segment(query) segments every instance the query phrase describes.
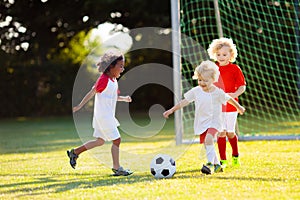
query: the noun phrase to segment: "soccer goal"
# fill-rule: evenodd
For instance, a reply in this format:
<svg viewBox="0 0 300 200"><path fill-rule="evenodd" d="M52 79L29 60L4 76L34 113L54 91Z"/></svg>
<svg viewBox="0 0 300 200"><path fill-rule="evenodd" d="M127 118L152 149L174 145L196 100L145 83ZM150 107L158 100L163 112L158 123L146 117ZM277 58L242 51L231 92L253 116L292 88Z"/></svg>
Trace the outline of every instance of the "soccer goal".
<svg viewBox="0 0 300 200"><path fill-rule="evenodd" d="M299 0L285 1L276 1L272 0L260 1L245 0L241 1L221 0L180 0L171 2L172 8L173 52L177 52L173 56L174 74L174 86L175 96L180 96L198 83L191 79L196 63L200 64L201 60L209 59L205 51L212 40L223 36L232 38L238 49L238 55L236 64L240 66L245 76L247 84L246 92L239 97L240 101L247 109L245 115L238 117L238 127L240 139L299 139L300 129L300 60L299 13ZM175 125L177 144L193 138L193 104L175 115ZM199 47L193 48L190 41L196 42ZM174 103L178 103L179 98L174 98Z"/></svg>

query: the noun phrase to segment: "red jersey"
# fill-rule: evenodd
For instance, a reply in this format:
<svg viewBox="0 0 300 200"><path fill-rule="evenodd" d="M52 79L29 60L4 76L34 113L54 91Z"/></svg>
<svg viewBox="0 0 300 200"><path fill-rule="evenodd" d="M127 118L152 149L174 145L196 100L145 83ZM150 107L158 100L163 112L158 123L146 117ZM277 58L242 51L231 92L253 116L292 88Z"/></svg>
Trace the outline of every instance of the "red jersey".
<svg viewBox="0 0 300 200"><path fill-rule="evenodd" d="M241 86L245 86L246 84L244 76L242 72L242 71L238 65L230 63L229 64L224 66L220 66L218 62L216 62L217 66L219 67L220 75L218 82L215 83L216 86L224 90L226 94L227 93L233 93ZM233 112L237 111L235 107L232 105L228 103L227 105L223 106L222 111L225 112ZM236 98L234 99L238 101L238 98Z"/></svg>

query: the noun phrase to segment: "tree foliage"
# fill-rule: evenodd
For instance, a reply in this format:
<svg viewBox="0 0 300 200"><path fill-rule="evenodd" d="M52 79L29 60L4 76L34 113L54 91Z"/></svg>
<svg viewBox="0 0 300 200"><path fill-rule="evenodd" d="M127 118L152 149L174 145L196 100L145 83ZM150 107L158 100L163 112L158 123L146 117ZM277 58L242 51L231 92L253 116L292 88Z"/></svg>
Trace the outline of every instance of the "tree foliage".
<svg viewBox="0 0 300 200"><path fill-rule="evenodd" d="M88 37L89 31L104 22L110 22L114 24L121 24L125 27L132 28L149 26L170 27L170 0L157 1L159 0L150 1L130 0L66 0L62 1L56 0L2 0L0 4L0 77L1 82L0 87L0 94L3 98L0 101L5 108L0 113L0 117L11 117L23 115L39 115L62 114L70 112L72 94L72 88L75 76L82 60L88 53L89 49L85 48L83 41Z"/></svg>

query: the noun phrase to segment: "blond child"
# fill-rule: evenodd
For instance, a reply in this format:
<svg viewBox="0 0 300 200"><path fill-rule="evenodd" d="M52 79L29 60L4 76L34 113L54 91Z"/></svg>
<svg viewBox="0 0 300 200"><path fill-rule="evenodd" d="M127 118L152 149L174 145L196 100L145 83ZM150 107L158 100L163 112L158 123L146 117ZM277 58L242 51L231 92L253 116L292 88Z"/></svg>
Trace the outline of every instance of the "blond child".
<svg viewBox="0 0 300 200"><path fill-rule="evenodd" d="M119 101L130 102L132 101L130 96L118 96L118 84L117 79L124 70L124 66L125 60L123 54L117 51L109 50L100 59L99 64L97 62L98 70L101 74L95 84L78 105L73 108L73 112L76 112L82 108L91 98L95 96L94 108L93 125L94 131L93 136L97 139L88 142L78 147L66 152L70 160L70 165L75 169L78 156L82 153L90 149L103 145L107 141L112 141L112 145L111 149L113 165L112 171L114 172L113 176L126 176L132 174L133 172L120 166L119 159L119 147L121 142L121 138L118 129L119 123L115 116L116 102Z"/></svg>
<svg viewBox="0 0 300 200"><path fill-rule="evenodd" d="M239 114L243 114L245 110L240 104L222 90L216 87L213 83L217 81L219 77L219 71L217 66L214 62L208 61L203 61L200 65L195 68L193 79L198 79L198 86L194 87L184 94L184 99L170 109L164 112L163 115L166 119L171 114L192 102L195 102L194 135L200 135L200 144L204 144L206 150L207 164L202 167L201 171L205 174L210 174L222 171L221 165L217 155L216 154L214 146L214 139L219 131L223 131L222 120L222 104L228 102L238 109Z"/></svg>
<svg viewBox="0 0 300 200"><path fill-rule="evenodd" d="M216 86L224 90L224 92L228 94L237 101L239 96L244 93L246 88L246 84L244 76L239 66L232 63L236 60L237 54L237 49L232 39L228 38L221 38L213 40L208 49L208 53L210 58L214 60L219 68L220 73L220 77L217 83L215 83ZM220 157L222 166L224 167L228 164L226 154L226 135L228 138L228 140L232 148L232 166L240 166L239 154L238 147L238 137L235 131L238 113L236 108L229 104L222 107L223 117L223 123L224 129L219 135L217 140Z"/></svg>

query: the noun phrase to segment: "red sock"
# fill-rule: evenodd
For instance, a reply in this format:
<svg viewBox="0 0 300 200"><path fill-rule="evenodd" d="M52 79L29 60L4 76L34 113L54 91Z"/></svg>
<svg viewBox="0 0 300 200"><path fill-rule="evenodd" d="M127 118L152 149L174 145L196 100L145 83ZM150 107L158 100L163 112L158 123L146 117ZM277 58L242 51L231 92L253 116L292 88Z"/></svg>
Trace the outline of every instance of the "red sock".
<svg viewBox="0 0 300 200"><path fill-rule="evenodd" d="M218 142L218 147L221 161L222 160L226 160L226 137L218 137L217 144Z"/></svg>
<svg viewBox="0 0 300 200"><path fill-rule="evenodd" d="M238 138L236 134L233 138L228 138L230 145L231 143L232 150L232 154L233 156L237 156L239 155L238 150Z"/></svg>

